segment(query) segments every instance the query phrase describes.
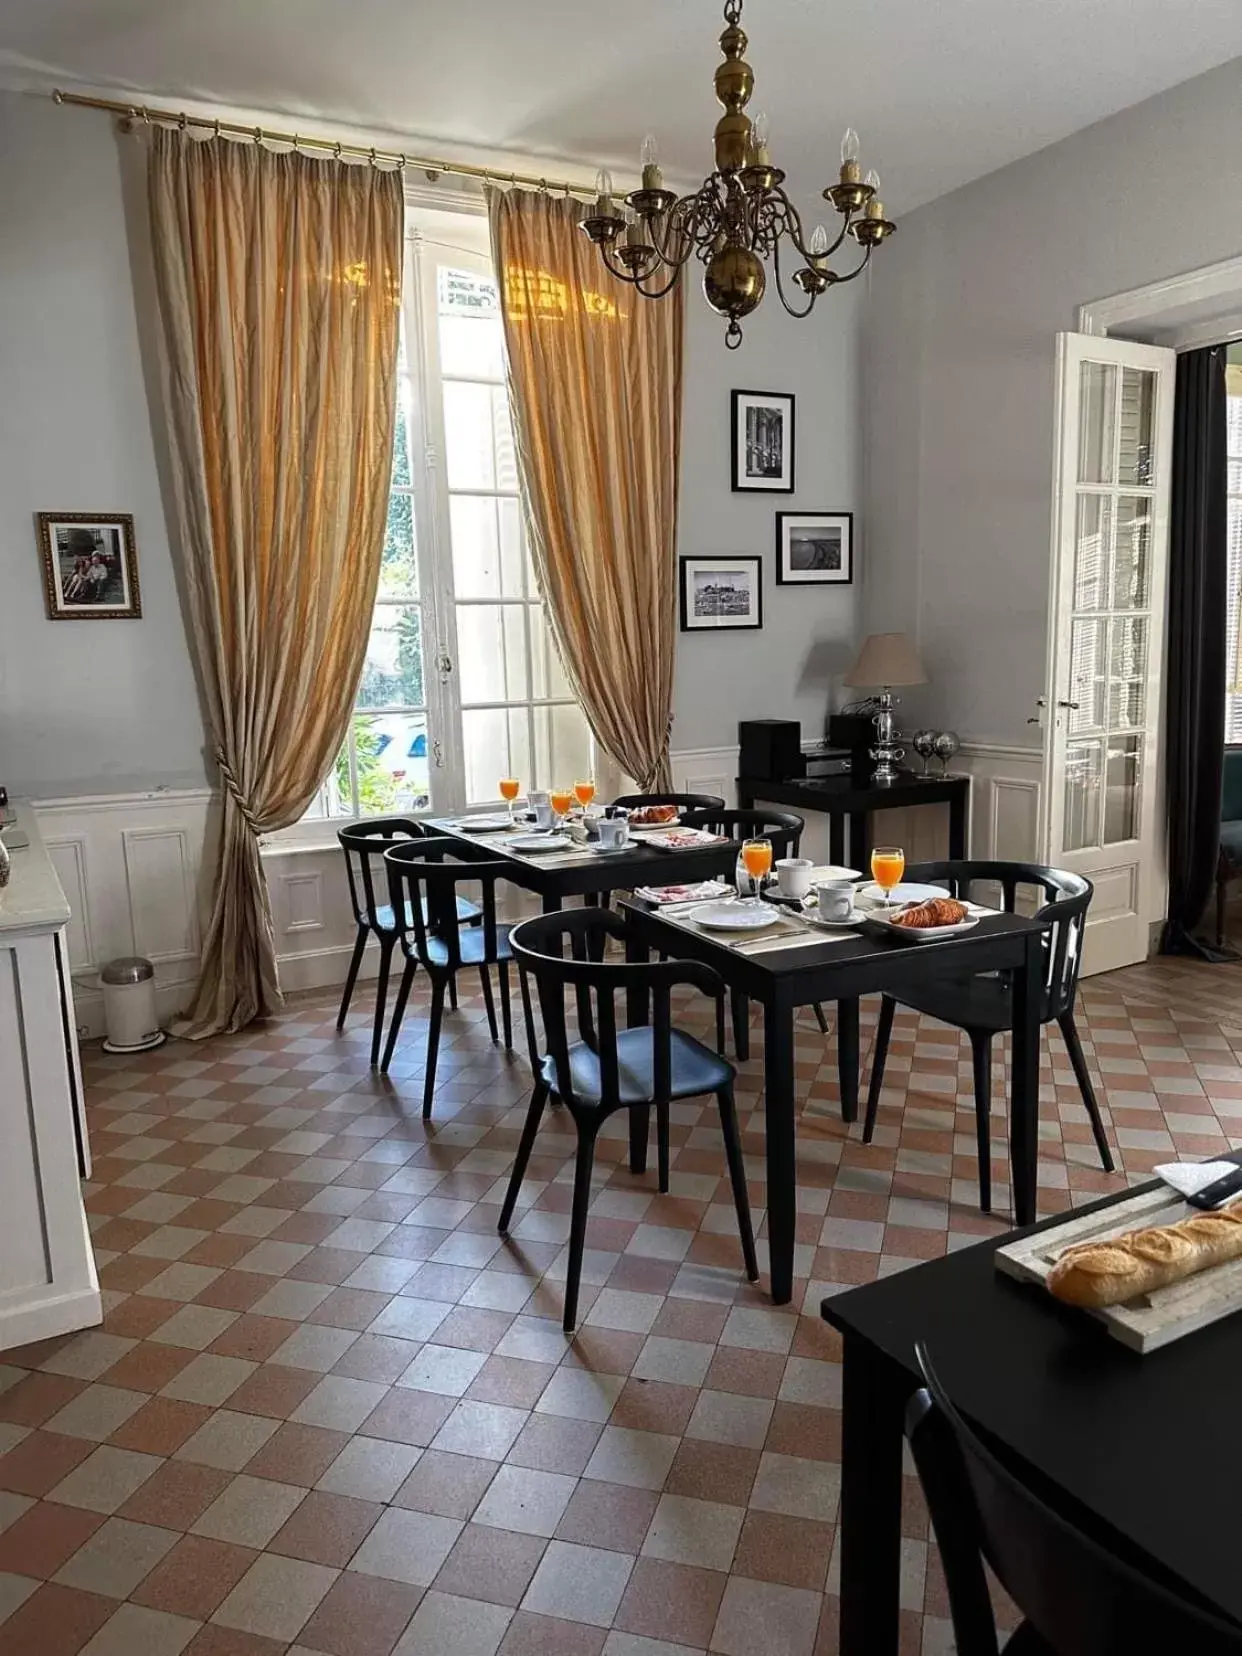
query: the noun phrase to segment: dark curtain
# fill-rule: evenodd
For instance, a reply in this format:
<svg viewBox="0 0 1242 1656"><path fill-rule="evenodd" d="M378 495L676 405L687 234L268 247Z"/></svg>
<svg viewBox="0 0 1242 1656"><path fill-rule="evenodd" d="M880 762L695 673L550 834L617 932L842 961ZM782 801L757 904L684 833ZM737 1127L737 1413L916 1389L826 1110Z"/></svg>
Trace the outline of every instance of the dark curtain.
<svg viewBox="0 0 1242 1656"><path fill-rule="evenodd" d="M1166 753L1168 837L1169 911L1162 952L1217 960L1219 953L1192 935L1205 915L1214 888L1217 865L1223 768L1226 676L1227 515L1226 350L1218 346L1179 355L1176 376L1170 526Z"/></svg>

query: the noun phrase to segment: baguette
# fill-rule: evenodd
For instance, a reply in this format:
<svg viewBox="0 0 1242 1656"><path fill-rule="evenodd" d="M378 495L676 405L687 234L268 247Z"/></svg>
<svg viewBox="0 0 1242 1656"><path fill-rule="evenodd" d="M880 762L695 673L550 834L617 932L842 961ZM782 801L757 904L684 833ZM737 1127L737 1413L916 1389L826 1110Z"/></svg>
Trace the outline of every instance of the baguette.
<svg viewBox="0 0 1242 1656"><path fill-rule="evenodd" d="M1099 1308L1122 1303L1183 1279L1218 1264L1242 1257L1242 1206L1223 1211L1199 1214L1174 1225L1136 1230L1105 1241L1078 1244L1062 1252L1047 1279L1048 1289L1059 1299L1080 1307Z"/></svg>

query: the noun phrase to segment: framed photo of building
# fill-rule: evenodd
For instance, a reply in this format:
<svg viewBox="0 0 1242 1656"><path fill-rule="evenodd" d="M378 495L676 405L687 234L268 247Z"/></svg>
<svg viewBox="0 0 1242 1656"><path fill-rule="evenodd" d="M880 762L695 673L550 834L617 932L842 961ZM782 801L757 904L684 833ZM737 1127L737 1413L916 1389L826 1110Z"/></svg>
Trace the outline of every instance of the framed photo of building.
<svg viewBox="0 0 1242 1656"><path fill-rule="evenodd" d="M747 390L733 390L732 395L732 487L733 491L793 492L795 472L795 396Z"/></svg>
<svg viewBox="0 0 1242 1656"><path fill-rule="evenodd" d="M762 627L762 559L757 556L706 555L680 557L680 631L757 629Z"/></svg>
<svg viewBox="0 0 1242 1656"><path fill-rule="evenodd" d="M37 514L37 535L44 579L45 600L48 619L103 618L140 618L141 606L132 515L124 514L45 512Z"/></svg>
<svg viewBox="0 0 1242 1656"><path fill-rule="evenodd" d="M851 584L853 580L853 512L825 512L805 513L777 512L776 520L777 584Z"/></svg>

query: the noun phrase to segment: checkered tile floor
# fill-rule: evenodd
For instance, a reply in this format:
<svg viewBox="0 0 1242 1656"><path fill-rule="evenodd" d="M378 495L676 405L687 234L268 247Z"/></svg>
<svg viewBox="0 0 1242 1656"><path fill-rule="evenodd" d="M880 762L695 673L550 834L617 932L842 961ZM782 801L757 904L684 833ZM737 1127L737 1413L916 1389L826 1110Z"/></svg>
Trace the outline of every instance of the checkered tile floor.
<svg viewBox="0 0 1242 1656"><path fill-rule="evenodd" d="M829 1656L836 1648L840 1352L817 1314L820 1297L991 1235L1004 1223L977 1213L969 1050L952 1032L899 1015L875 1145L839 1121L832 1049L808 1018L800 1036L799 1219L795 1308L777 1310L744 1280L717 1128L706 1103L674 1106L672 1191L628 1174L620 1118L602 1141L577 1337L567 1342L559 1327L573 1140L566 1121L547 1116L509 1243L495 1226L529 1083L526 1063L491 1046L477 996L446 1024L434 1123L419 1120L426 1001L414 999L389 1083L370 1074L364 999L338 1037L333 996L302 999L271 1025L199 1046L174 1044L137 1060L86 1055L95 1173L86 1196L108 1309L102 1329L0 1355L0 1651L6 1656L390 1656L690 1656ZM1085 985L1081 1031L1127 1176L1177 1152L1201 1156L1242 1140L1242 970L1164 961ZM1040 1207L1050 1213L1125 1182L1100 1173L1065 1054L1055 1033L1044 1049ZM916 1489L909 1485L902 1649L939 1656L952 1649L945 1594ZM762 1037L738 1088L756 1221L763 1219ZM997 1206L1008 1200L1000 1104L992 1124Z"/></svg>

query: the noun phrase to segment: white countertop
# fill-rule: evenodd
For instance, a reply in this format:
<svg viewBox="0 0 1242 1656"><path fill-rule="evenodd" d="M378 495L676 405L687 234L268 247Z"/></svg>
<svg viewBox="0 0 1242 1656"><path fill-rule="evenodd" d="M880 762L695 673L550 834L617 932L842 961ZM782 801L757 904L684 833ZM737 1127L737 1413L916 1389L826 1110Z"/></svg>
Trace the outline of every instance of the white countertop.
<svg viewBox="0 0 1242 1656"><path fill-rule="evenodd" d="M12 866L9 886L0 889L0 934L18 930L59 927L69 920L70 910L54 868L43 842L32 805L25 801L13 801L16 814L16 827L29 836L29 845L19 849L8 848Z"/></svg>

